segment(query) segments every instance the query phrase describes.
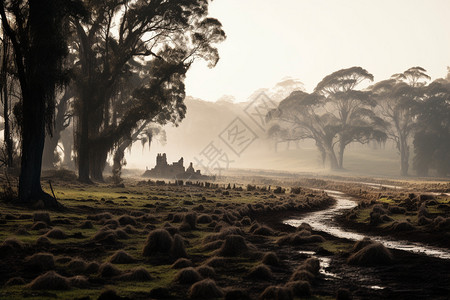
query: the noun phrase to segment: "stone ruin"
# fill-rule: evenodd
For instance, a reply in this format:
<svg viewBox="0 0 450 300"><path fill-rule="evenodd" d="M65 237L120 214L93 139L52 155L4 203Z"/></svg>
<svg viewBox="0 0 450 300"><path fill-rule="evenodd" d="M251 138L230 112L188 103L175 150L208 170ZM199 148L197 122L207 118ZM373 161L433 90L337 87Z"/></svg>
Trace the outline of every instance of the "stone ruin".
<svg viewBox="0 0 450 300"><path fill-rule="evenodd" d="M167 164L167 158L166 153L158 153L156 159L156 166L152 169L146 170L142 176L145 177L159 178L176 179L201 180L215 180L214 176L209 176L201 174L200 170L195 170L191 161L189 167L185 170L183 157L180 158L178 162L174 162L171 164Z"/></svg>

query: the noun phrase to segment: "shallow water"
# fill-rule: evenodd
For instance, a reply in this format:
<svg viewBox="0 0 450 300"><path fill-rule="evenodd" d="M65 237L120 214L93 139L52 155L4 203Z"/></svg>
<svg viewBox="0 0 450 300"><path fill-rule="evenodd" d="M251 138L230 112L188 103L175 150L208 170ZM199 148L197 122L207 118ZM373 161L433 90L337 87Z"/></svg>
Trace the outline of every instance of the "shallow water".
<svg viewBox="0 0 450 300"><path fill-rule="evenodd" d="M329 190L323 190L329 195L336 199L336 203L331 208L315 212L310 213L298 218L292 218L284 221L283 223L296 227L304 222L310 224L314 230L322 231L340 238L344 238L354 240L360 240L366 237L370 237L370 239L380 242L389 248L424 254L430 256L445 259L450 259L450 251L446 249L430 246L424 244L401 240L396 240L386 237L367 235L342 228L338 223L334 221L334 217L342 214L346 211L353 208L358 205L351 197L341 192Z"/></svg>

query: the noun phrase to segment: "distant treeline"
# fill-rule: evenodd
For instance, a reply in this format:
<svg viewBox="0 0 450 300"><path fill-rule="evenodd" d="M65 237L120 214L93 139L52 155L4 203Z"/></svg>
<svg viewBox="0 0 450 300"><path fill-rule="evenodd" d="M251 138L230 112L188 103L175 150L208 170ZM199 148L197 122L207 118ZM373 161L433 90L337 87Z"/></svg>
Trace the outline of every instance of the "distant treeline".
<svg viewBox="0 0 450 300"><path fill-rule="evenodd" d="M402 73L395 74L389 79L378 82L365 89L357 89L358 85L364 81L373 81L373 75L361 67L353 67L337 71L325 77L316 87L312 93L307 93L301 90L295 91L279 103L278 107L267 114L269 136L279 141L295 141L312 138L322 156L322 161L332 169L340 169L344 167L344 151L350 143L367 143L371 141L384 142L389 139L394 142L399 153L400 165L400 174L404 176L408 174L409 169L410 153L414 153L413 166L418 176L428 176L431 169L435 170L438 176L446 176L450 174L450 68L447 77L430 82L430 77L426 74L426 70L420 67L413 67Z"/></svg>

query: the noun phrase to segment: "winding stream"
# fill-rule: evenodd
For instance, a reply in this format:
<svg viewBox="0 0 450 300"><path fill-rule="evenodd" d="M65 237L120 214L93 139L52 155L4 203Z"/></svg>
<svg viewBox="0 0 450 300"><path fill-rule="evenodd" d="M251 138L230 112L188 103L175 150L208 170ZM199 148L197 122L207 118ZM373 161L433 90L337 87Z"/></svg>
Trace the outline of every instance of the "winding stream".
<svg viewBox="0 0 450 300"><path fill-rule="evenodd" d="M334 221L334 217L344 213L344 212L357 206L357 203L349 196L341 192L329 190L323 190L329 195L336 199L336 203L331 208L315 212L309 213L301 217L285 220L283 223L296 227L304 222L310 224L314 230L322 231L340 238L344 238L354 240L360 240L366 237L370 237L370 239L383 243L387 248L397 249L417 253L421 253L430 256L445 259L450 259L450 251L446 249L430 246L424 244L401 240L397 240L387 237L375 236L369 235L369 236L342 228L338 223Z"/></svg>

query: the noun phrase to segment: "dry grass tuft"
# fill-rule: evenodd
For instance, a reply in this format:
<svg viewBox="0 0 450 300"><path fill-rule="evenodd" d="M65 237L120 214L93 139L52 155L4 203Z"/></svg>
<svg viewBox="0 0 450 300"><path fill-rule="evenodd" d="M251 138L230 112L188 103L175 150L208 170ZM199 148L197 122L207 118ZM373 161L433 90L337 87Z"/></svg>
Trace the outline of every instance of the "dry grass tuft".
<svg viewBox="0 0 450 300"><path fill-rule="evenodd" d="M191 267L190 267L180 270L176 275L174 281L175 281L181 284L192 284L201 280L202 280L202 277L198 271Z"/></svg>
<svg viewBox="0 0 450 300"><path fill-rule="evenodd" d="M365 266L373 266L391 264L393 261L393 256L389 250L382 244L377 242L373 242L350 256L346 261L350 264Z"/></svg>
<svg viewBox="0 0 450 300"><path fill-rule="evenodd" d="M219 298L223 297L223 291L216 285L215 281L214 281L210 279L207 279L194 283L189 290L188 294L190 299L210 299Z"/></svg>
<svg viewBox="0 0 450 300"><path fill-rule="evenodd" d="M152 280L152 278L149 272L145 268L141 267L138 267L120 276L119 279L125 281L134 281L143 282Z"/></svg>
<svg viewBox="0 0 450 300"><path fill-rule="evenodd" d="M242 236L238 235L230 235L228 236L227 236L225 241L221 248L218 250L218 254L222 256L229 257L234 257L244 255L249 252L249 248L245 240Z"/></svg>
<svg viewBox="0 0 450 300"><path fill-rule="evenodd" d="M78 258L73 258L68 264L68 269L72 272L76 274L77 274L85 272L88 265L88 263L82 259Z"/></svg>
<svg viewBox="0 0 450 300"><path fill-rule="evenodd" d="M167 230L163 229L157 229L150 232L143 250L143 256L152 256L159 253L169 253L172 246L173 240L171 236Z"/></svg>
<svg viewBox="0 0 450 300"><path fill-rule="evenodd" d="M50 271L46 273L41 275L36 278L29 284L26 286L34 290L66 290L70 289L70 287L69 280L65 277L64 277L53 271Z"/></svg>
<svg viewBox="0 0 450 300"><path fill-rule="evenodd" d="M55 262L53 254L49 253L38 253L26 258L25 263L27 267L33 270L42 271L50 270L54 268L55 264Z"/></svg>
<svg viewBox="0 0 450 300"><path fill-rule="evenodd" d="M79 288L86 288L89 286L89 282L86 276L78 275L76 276L71 277L68 279L71 286Z"/></svg>
<svg viewBox="0 0 450 300"><path fill-rule="evenodd" d="M103 263L99 268L99 272L100 276L106 278L118 276L122 274L122 271L121 271L116 267L110 263Z"/></svg>
<svg viewBox="0 0 450 300"><path fill-rule="evenodd" d="M267 266L263 264L259 264L250 270L248 277L261 280L271 280L273 277L273 275L271 271Z"/></svg>
<svg viewBox="0 0 450 300"><path fill-rule="evenodd" d="M52 224L51 223L51 221L50 216L48 212L35 212L33 215L33 220L34 222L38 222L38 221L46 223L48 225Z"/></svg>
<svg viewBox="0 0 450 300"><path fill-rule="evenodd" d="M67 238L67 234L64 233L61 229L57 228L53 228L53 229L46 233L45 236L49 238L58 239L65 239Z"/></svg>
<svg viewBox="0 0 450 300"><path fill-rule="evenodd" d="M136 262L136 258L135 260L133 257L123 250L117 250L108 260L109 262L115 264L130 264Z"/></svg>
<svg viewBox="0 0 450 300"><path fill-rule="evenodd" d="M211 267L206 265L203 265L196 268L196 269L203 278L209 278L213 279L216 278L216 273L214 269L214 268Z"/></svg>
<svg viewBox="0 0 450 300"><path fill-rule="evenodd" d="M262 292L258 299L263 300L293 300L293 293L291 289L287 287L277 286L269 286Z"/></svg>
<svg viewBox="0 0 450 300"><path fill-rule="evenodd" d="M275 252L268 252L263 256L262 263L273 266L278 266L280 262L278 257Z"/></svg>
<svg viewBox="0 0 450 300"><path fill-rule="evenodd" d="M30 229L33 230L39 230L48 228L48 227L47 223L40 221L35 222L33 225L32 225Z"/></svg>
<svg viewBox="0 0 450 300"><path fill-rule="evenodd" d="M302 281L298 280L298 281L287 282L286 287L290 288L292 291L294 296L297 297L307 297L311 295L311 286L309 282L307 281Z"/></svg>
<svg viewBox="0 0 450 300"><path fill-rule="evenodd" d="M190 267L194 266L193 265L192 261L188 259L184 258L180 258L174 262L171 266L171 268L176 269L180 269Z"/></svg>
<svg viewBox="0 0 450 300"><path fill-rule="evenodd" d="M25 284L25 280L21 277L12 277L14 278L10 278L5 284L5 286L23 285Z"/></svg>

